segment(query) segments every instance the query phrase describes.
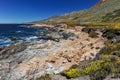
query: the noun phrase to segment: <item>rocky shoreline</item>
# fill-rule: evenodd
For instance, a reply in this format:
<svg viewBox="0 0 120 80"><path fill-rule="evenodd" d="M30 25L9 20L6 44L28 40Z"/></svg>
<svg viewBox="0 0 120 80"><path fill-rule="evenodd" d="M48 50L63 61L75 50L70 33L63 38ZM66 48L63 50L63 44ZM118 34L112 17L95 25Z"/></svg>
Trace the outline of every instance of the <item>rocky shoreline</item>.
<svg viewBox="0 0 120 80"><path fill-rule="evenodd" d="M99 31L98 30L99 36L98 38L90 38L87 33L85 33L81 31L82 27L79 26L77 30L77 31L74 29L66 29L55 27L43 27L47 30L43 33L38 33L40 34L36 35L43 39L44 37L44 40L33 41L29 41L22 43L18 43L7 47L1 48L0 49L0 80L35 80L41 76L45 74L57 74L65 70L69 69L72 65L79 64L79 61L83 61L92 60L96 55L99 51L100 49L104 47L104 40ZM99 47L97 50L96 47ZM64 79L62 80L66 80L68 79ZM55 80L54 78L53 80Z"/></svg>

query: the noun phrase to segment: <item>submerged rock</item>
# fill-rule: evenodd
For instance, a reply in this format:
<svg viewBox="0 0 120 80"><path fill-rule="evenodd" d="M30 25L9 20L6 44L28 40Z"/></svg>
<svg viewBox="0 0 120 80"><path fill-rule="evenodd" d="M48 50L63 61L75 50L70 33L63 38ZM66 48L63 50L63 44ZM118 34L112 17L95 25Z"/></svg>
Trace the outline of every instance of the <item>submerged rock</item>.
<svg viewBox="0 0 120 80"><path fill-rule="evenodd" d="M9 37L11 41L15 41L20 40L22 39L18 37Z"/></svg>

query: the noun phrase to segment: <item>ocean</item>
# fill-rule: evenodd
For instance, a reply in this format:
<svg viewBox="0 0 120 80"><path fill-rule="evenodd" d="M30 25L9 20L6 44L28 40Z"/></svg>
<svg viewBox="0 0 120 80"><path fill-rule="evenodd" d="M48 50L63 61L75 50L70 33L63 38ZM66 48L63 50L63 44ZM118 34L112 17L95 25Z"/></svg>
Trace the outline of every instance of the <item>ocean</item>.
<svg viewBox="0 0 120 80"><path fill-rule="evenodd" d="M42 31L44 30L41 28L32 28L31 29L30 24L0 24L0 47L4 46L8 46L12 44L14 44L18 42L20 42L32 40L36 40L39 38L35 35ZM17 40L12 40L12 39L16 39Z"/></svg>

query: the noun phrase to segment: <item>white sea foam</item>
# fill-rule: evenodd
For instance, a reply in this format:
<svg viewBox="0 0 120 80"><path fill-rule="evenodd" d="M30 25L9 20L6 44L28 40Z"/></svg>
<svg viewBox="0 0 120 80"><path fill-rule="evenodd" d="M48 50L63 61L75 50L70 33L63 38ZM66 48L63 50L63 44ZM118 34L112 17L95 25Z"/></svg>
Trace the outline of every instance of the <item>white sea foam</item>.
<svg viewBox="0 0 120 80"><path fill-rule="evenodd" d="M6 40L2 43L8 43L12 41L9 39Z"/></svg>
<svg viewBox="0 0 120 80"><path fill-rule="evenodd" d="M17 33L21 33L23 31L16 31Z"/></svg>
<svg viewBox="0 0 120 80"><path fill-rule="evenodd" d="M36 36L30 36L32 37L28 37L24 40L33 40L39 38Z"/></svg>

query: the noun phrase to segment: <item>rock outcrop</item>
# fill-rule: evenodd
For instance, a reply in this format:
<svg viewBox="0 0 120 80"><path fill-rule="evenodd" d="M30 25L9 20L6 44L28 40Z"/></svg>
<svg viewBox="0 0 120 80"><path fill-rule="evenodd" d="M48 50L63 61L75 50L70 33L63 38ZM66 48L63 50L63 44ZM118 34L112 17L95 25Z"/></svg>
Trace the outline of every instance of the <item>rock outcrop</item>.
<svg viewBox="0 0 120 80"><path fill-rule="evenodd" d="M42 39L51 40L59 42L61 39L69 40L67 39L71 40L75 39L77 37L74 33L67 31L64 30L64 29L57 27L51 27L53 28L48 27L44 27L45 31L38 33L37 36Z"/></svg>
<svg viewBox="0 0 120 80"><path fill-rule="evenodd" d="M51 40L44 40L28 42L28 43L17 44L1 49L0 48L0 53L2 53L0 59L0 80L35 80L41 76L45 74L57 74L65 70L69 69L72 65L79 64L80 61L83 61L92 60L103 46L104 46L104 41L102 37L100 32L97 33L99 33L99 37L94 39L95 38L90 38L87 33L81 32L81 28L80 26L76 32L76 30L68 29L64 31L68 32L73 33L78 37L72 40L68 39L69 40L62 39L58 42ZM100 48L95 48L98 47Z"/></svg>

